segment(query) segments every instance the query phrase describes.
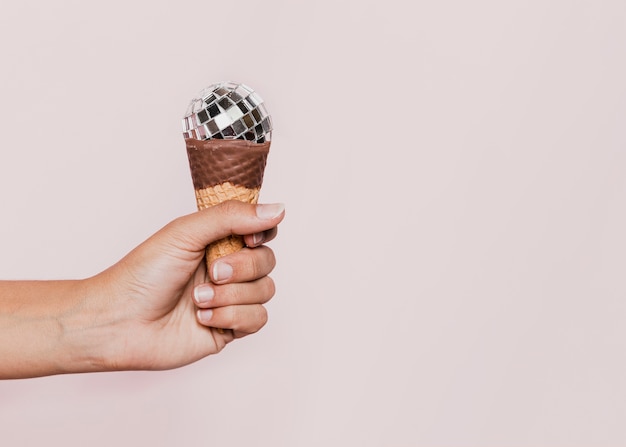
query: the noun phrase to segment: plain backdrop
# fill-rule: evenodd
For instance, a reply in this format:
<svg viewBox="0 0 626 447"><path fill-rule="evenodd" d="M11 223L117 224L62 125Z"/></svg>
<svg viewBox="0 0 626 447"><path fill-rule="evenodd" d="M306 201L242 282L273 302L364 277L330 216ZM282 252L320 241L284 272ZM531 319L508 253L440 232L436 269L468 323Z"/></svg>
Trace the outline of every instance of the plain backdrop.
<svg viewBox="0 0 626 447"><path fill-rule="evenodd" d="M360 446L626 446L626 175L626 4L621 0L280 1L110 0L3 1L0 10L0 278L7 279L84 278L105 269L171 219L196 210L180 124L189 100L202 88L221 79L245 82L264 98L276 126L261 201L287 203L287 216L275 241L277 294L269 306L270 322L259 334L233 343L219 355L173 371L78 375L0 382L0 446Z"/></svg>

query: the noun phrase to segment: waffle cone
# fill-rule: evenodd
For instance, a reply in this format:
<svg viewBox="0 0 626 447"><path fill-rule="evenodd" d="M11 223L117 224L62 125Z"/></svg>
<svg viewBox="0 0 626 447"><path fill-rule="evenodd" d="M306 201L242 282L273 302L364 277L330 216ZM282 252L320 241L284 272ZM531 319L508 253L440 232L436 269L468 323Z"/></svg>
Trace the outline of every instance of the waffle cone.
<svg viewBox="0 0 626 447"><path fill-rule="evenodd" d="M267 156L271 142L259 143L242 140L204 140L186 139L186 143L198 209L200 210L214 206L228 200L238 200L246 203L257 204ZM232 235L208 245L206 255L207 269L215 259L235 252L244 247L243 237L236 235Z"/></svg>
<svg viewBox="0 0 626 447"><path fill-rule="evenodd" d="M246 203L255 204L258 202L260 188L249 188L242 186L235 185L229 182L225 182L214 186L195 190L197 206L199 210L205 209L228 200L238 200ZM206 257L207 269L214 260L218 258L238 251L244 247L243 237L238 235L231 235L208 245L206 252Z"/></svg>

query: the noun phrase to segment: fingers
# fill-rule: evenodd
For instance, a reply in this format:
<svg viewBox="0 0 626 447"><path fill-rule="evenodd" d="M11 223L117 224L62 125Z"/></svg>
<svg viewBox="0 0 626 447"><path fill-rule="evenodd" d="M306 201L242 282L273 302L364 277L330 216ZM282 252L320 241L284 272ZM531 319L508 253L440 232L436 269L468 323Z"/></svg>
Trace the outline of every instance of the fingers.
<svg viewBox="0 0 626 447"><path fill-rule="evenodd" d="M266 276L255 281L246 283L239 283L224 285L200 284L194 288L193 299L196 305L200 308L213 308L236 305L259 304L265 304L272 298L275 292L275 288L273 280Z"/></svg>
<svg viewBox="0 0 626 447"><path fill-rule="evenodd" d="M250 246L256 246L274 237L276 232L272 230L284 219L284 204L264 204L252 205L237 201L228 201L223 203L195 213L179 218L170 223L164 230L180 248L192 251L202 251L206 246L215 241L232 234L248 235L247 240Z"/></svg>
<svg viewBox="0 0 626 447"><path fill-rule="evenodd" d="M269 274L275 266L276 262L273 251L269 247L261 246L253 249L245 248L235 253L219 258L212 263L209 268L209 274L211 281L215 284L220 284L253 281Z"/></svg>
<svg viewBox="0 0 626 447"><path fill-rule="evenodd" d="M195 287L193 296L195 304L199 307L197 311L197 319L199 323L206 326L232 330L236 338L256 332L262 328L267 322L267 312L262 305L270 300L275 292L274 281L266 276L251 282L220 285L202 284Z"/></svg>
<svg viewBox="0 0 626 447"><path fill-rule="evenodd" d="M261 245L274 239L277 235L277 227L272 228L272 229L250 235L244 235L244 241L247 247L256 247Z"/></svg>
<svg viewBox="0 0 626 447"><path fill-rule="evenodd" d="M205 283L197 285L193 292L193 300L198 308L197 319L199 323L206 326L232 330L235 338L256 332L267 323L267 313L263 305L271 299L275 292L274 282L268 275L273 269L275 265L275 258L272 250L264 245L253 249L245 248L238 252L215 260L209 268L209 273L212 283Z"/></svg>
<svg viewBox="0 0 626 447"><path fill-rule="evenodd" d="M199 322L205 326L232 330L235 338L237 338L254 333L261 329L266 323L268 318L266 309L260 304L254 305L247 305L229 306L212 309L201 309L197 311L197 317Z"/></svg>
<svg viewBox="0 0 626 447"><path fill-rule="evenodd" d="M272 271L276 263L273 251L268 247L260 245L275 238L277 234L277 226L284 217L284 208L283 204L253 205L232 201L175 220L162 231L170 237L173 246L187 250L204 253L205 246L230 234L245 235L244 240L248 248L218 259L209 266L208 273L212 284L199 284L194 288L193 299L198 308L196 318L199 323L210 328L231 329L227 333L237 338L256 332L267 323L267 313L263 304L270 300L275 292L274 282L267 275Z"/></svg>

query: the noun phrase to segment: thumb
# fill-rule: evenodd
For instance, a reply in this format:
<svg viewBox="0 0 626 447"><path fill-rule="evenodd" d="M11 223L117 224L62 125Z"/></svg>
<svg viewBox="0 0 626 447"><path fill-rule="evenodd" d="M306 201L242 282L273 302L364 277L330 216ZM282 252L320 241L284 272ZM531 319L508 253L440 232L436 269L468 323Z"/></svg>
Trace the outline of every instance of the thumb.
<svg viewBox="0 0 626 447"><path fill-rule="evenodd" d="M234 200L231 200L198 212L174 220L164 228L165 232L182 244L180 248L192 251L202 251L211 243L230 235L244 235L258 233L274 228L283 220L285 207L283 203L253 205Z"/></svg>

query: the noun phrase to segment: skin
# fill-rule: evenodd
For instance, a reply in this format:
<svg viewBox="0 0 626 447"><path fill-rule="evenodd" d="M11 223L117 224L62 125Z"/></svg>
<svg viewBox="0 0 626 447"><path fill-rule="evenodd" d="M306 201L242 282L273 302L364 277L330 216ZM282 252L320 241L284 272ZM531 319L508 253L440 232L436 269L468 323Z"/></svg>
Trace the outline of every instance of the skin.
<svg viewBox="0 0 626 447"><path fill-rule="evenodd" d="M159 370L180 367L221 351L231 341L256 332L266 324L267 314L263 306L275 293L274 283L268 275L276 265L272 249L262 245L275 237L277 226L284 217L284 208L281 204L252 205L231 201L172 221L107 270L91 278L66 281L0 281L0 378L22 378L67 373L130 370ZM207 245L230 234L244 235L247 248L214 261L207 272L203 254Z"/></svg>

